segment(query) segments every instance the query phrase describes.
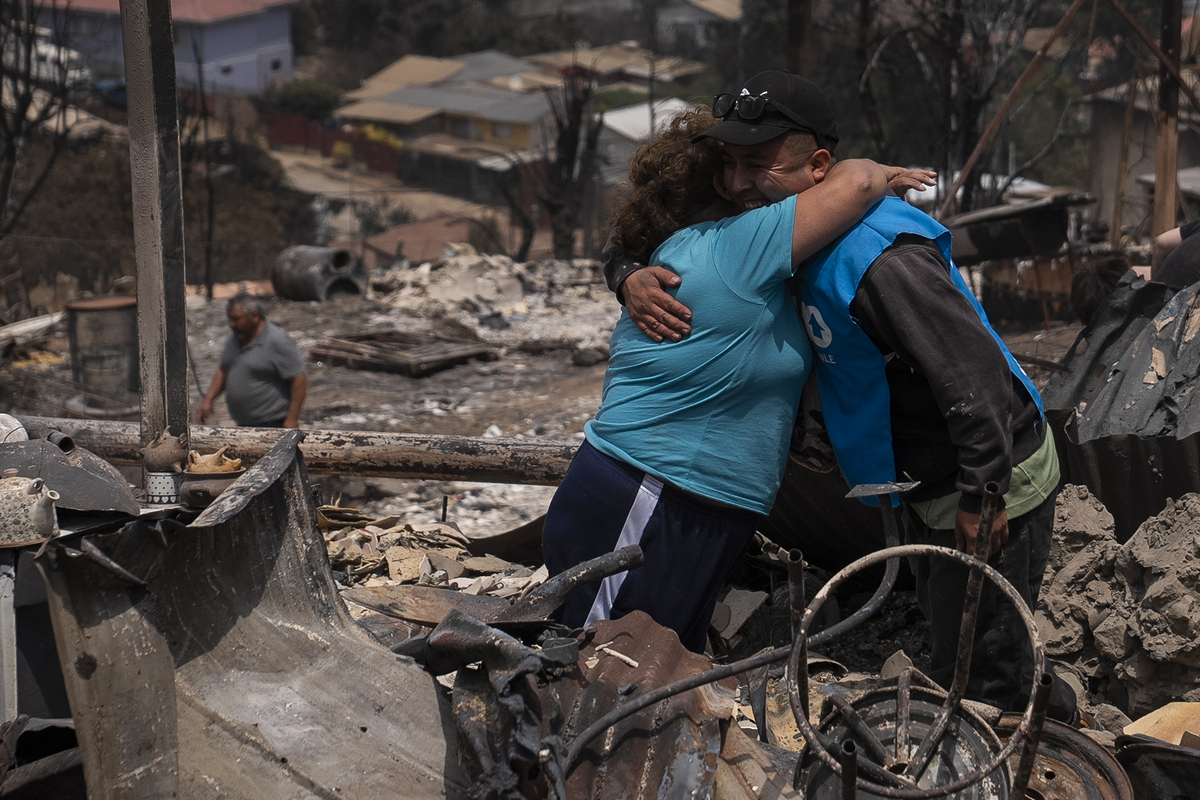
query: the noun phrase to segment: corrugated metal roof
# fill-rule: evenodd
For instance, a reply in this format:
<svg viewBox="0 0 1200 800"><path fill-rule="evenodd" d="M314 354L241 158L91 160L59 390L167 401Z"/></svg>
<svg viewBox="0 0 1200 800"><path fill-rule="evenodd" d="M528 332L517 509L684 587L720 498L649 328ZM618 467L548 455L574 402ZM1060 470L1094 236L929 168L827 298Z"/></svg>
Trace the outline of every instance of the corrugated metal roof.
<svg viewBox="0 0 1200 800"><path fill-rule="evenodd" d="M173 21L208 23L224 19L260 13L270 8L296 4L299 0L171 0ZM115 14L120 14L120 0L70 0L70 10Z"/></svg>
<svg viewBox="0 0 1200 800"><path fill-rule="evenodd" d="M338 109L333 113L336 118L384 122L398 124L412 124L434 116L440 112L435 108L420 107L371 99L360 101Z"/></svg>
<svg viewBox="0 0 1200 800"><path fill-rule="evenodd" d="M650 135L650 126L649 101L605 112L602 122L605 126L627 139L637 142L646 141ZM678 98L665 98L655 102L655 125L660 128L691 105Z"/></svg>
<svg viewBox="0 0 1200 800"><path fill-rule="evenodd" d="M687 0L692 5L728 21L736 21L742 19L742 0Z"/></svg>
<svg viewBox="0 0 1200 800"><path fill-rule="evenodd" d="M527 57L529 61L539 65L559 72L576 67L582 67L592 72L603 75L623 72L639 75L649 75L652 58L656 80L670 80L701 71L704 66L698 62L671 56L657 55L646 49L617 44L600 48L590 48L546 53Z"/></svg>
<svg viewBox="0 0 1200 800"><path fill-rule="evenodd" d="M485 81L498 77L518 75L522 73L535 72L536 68L529 62L493 49L456 57L464 66L463 70L453 76L454 82L477 81Z"/></svg>
<svg viewBox="0 0 1200 800"><path fill-rule="evenodd" d="M1153 114L1157 112L1159 76L1155 75L1136 81L1137 93L1135 104L1138 110ZM1131 81L1084 97L1086 102L1108 101L1127 105L1131 87L1135 82ZM1185 94L1181 90L1179 101L1179 119L1194 122L1200 122L1200 113L1194 109ZM1200 94L1200 76L1194 68L1190 69L1185 67L1181 71L1181 76L1194 93Z"/></svg>
<svg viewBox="0 0 1200 800"><path fill-rule="evenodd" d="M406 87L378 98L376 102L385 103L397 103L411 106L438 109L446 112L468 115L494 121L529 124L534 122L550 111L549 101L541 94L525 94L476 85L460 85L456 83L429 87L419 86Z"/></svg>
<svg viewBox="0 0 1200 800"><path fill-rule="evenodd" d="M409 85L427 85L439 82L448 78L464 69L466 65L463 61L414 55L406 55L382 70L364 80L361 87L346 94L348 100L364 100L378 97Z"/></svg>

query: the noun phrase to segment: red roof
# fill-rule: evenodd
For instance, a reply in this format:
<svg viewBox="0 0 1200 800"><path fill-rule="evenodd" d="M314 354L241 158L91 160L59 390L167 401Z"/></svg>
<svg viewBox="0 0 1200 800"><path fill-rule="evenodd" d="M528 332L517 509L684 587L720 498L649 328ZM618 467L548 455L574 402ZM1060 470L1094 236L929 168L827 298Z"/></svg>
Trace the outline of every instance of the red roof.
<svg viewBox="0 0 1200 800"><path fill-rule="evenodd" d="M172 14L175 21L205 23L242 16L260 13L272 7L296 4L297 0L172 0ZM72 0L69 7L73 10L80 11L107 13L118 15L120 11L119 0Z"/></svg>

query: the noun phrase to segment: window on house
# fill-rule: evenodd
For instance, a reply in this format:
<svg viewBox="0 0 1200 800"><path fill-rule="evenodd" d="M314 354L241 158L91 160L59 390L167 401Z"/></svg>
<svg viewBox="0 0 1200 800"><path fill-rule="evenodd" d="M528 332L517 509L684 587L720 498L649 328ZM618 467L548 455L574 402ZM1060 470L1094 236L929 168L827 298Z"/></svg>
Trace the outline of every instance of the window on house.
<svg viewBox="0 0 1200 800"><path fill-rule="evenodd" d="M492 136L498 139L510 139L512 134L511 127L508 123L494 122L492 124Z"/></svg>
<svg viewBox="0 0 1200 800"><path fill-rule="evenodd" d="M450 134L458 138L467 139L477 139L478 135L477 126L475 120L467 118L453 117L450 120Z"/></svg>
<svg viewBox="0 0 1200 800"><path fill-rule="evenodd" d="M270 69L273 71L277 71L281 69L282 63L280 59L273 59L270 63Z"/></svg>
<svg viewBox="0 0 1200 800"><path fill-rule="evenodd" d="M220 73L223 75L227 75L232 73L233 69L232 65L225 65L220 68Z"/></svg>

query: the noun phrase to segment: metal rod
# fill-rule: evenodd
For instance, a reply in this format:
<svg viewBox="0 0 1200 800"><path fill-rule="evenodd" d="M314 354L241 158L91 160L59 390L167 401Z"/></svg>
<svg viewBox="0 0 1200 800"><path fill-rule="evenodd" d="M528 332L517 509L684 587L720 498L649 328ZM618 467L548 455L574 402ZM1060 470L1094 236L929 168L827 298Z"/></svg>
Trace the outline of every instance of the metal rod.
<svg viewBox="0 0 1200 800"><path fill-rule="evenodd" d="M985 575L981 570L972 569L968 578L953 679L946 700L922 741L917 753L905 769L904 774L917 781L928 765L938 745L948 726L952 713L961 701L966 691L973 652L974 637ZM996 482L989 482L985 487L982 507L974 547L974 562L986 565L990 551L993 522L1000 498Z"/></svg>
<svg viewBox="0 0 1200 800"><path fill-rule="evenodd" d="M1039 70L1046 54L1052 45L1061 35L1086 0L1075 0L1060 21L1032 58L1023 72L1009 91L960 172L936 216L939 220L944 219L954 203L957 193L961 189L987 145L999 129L1020 92Z"/></svg>
<svg viewBox="0 0 1200 800"><path fill-rule="evenodd" d="M829 700L842 716L851 732L861 740L871 756L883 766L887 767L893 764L893 760L882 743L847 698L834 693L829 695Z"/></svg>
<svg viewBox="0 0 1200 800"><path fill-rule="evenodd" d="M172 18L170 0L120 0L128 106L138 303L137 307L141 388L141 417L140 446L147 445L165 431L174 436L188 433L187 351L184 258L184 228Z"/></svg>
<svg viewBox="0 0 1200 800"><path fill-rule="evenodd" d="M578 444L572 442L333 430L306 430L301 449L309 473L420 479L469 480L489 482L557 485L562 479ZM73 438L76 444L115 464L140 464L138 425L128 422L21 416L17 418L29 430L57 429ZM191 429L191 448L207 453L229 444L238 456L253 462L264 456L279 439L280 429L219 427L194 425Z"/></svg>
<svg viewBox="0 0 1200 800"><path fill-rule="evenodd" d="M897 683L897 723L895 745L895 763L907 763L909 758L911 723L911 694L913 675L913 666L902 670Z"/></svg>
<svg viewBox="0 0 1200 800"><path fill-rule="evenodd" d="M814 634L808 638L807 647L818 647L856 627L868 618L877 613L890 596L897 578L900 564L899 559L890 559L887 563L884 576L878 588L869 600L849 617L824 630ZM899 533L895 515L895 510L890 501L894 494L889 494L886 501L881 501L881 508L885 538L885 547L891 548L899 545Z"/></svg>
<svg viewBox="0 0 1200 800"><path fill-rule="evenodd" d="M1024 738L1022 751L1017 772L1010 791L1010 796L1016 798L1024 798L1035 761L1043 727L1054 677L1049 673L1041 673L1033 699L1033 713Z"/></svg>
<svg viewBox="0 0 1200 800"><path fill-rule="evenodd" d="M993 583L1002 596L1012 604L1028 634L1033 652L1034 674L1040 675L1045 669L1045 651L1038 637L1033 614L1017 591L997 570L967 554L945 547L912 544L882 550L860 558L833 576L816 594L805 613L804 630L808 629L823 605L837 588L859 572L893 558L924 556L947 558L983 572ZM860 790L882 797L915 800L943 796L959 791L977 782L1003 765L1020 744L1015 735L984 765L949 783L926 789L912 787L909 778L887 772L887 782L900 778L911 786L888 786L865 779L860 780ZM798 719L800 731L812 753L836 774L840 774L840 763L827 747L825 738L806 718ZM1033 711L1031 690L1031 700L1017 729L1023 737L1030 723ZM866 773L872 762L867 761L860 765L860 774ZM920 676L913 673L914 681ZM796 781L801 776L797 770Z"/></svg>
<svg viewBox="0 0 1200 800"><path fill-rule="evenodd" d="M856 744L853 740L847 739L842 744L839 759L842 767L841 786L841 794L842 800L854 800L857 796L857 765L858 757Z"/></svg>
<svg viewBox="0 0 1200 800"><path fill-rule="evenodd" d="M807 716L809 709L808 695L807 642L801 633L804 612L806 605L805 590L804 560L801 550L793 549L789 552L787 561L791 612L791 623L792 645L788 665L788 687L793 713L802 713ZM793 685L796 693L793 698Z"/></svg>

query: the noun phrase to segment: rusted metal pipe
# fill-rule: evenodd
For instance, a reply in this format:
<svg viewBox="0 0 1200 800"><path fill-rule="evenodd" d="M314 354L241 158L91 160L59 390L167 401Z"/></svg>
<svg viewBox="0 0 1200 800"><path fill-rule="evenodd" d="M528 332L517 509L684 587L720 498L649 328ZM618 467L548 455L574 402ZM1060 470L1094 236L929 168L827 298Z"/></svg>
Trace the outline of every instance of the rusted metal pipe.
<svg viewBox="0 0 1200 800"><path fill-rule="evenodd" d="M927 766L935 751L936 746L947 729L951 715L965 694L973 652L973 645L984 579L984 573L973 565L967 583L953 679L945 701L912 761L906 767L903 774L917 780ZM983 501L974 547L973 559L978 564L986 565L991 547L993 523L1000 499L998 483L988 482L985 486Z"/></svg>
<svg viewBox="0 0 1200 800"><path fill-rule="evenodd" d="M309 473L416 479L456 480L547 485L560 483L577 446L575 442L330 430L307 430L301 449ZM20 416L18 420L29 430L56 429L71 437L76 444L117 465L140 465L138 425L130 422ZM257 461L278 441L282 430L270 428L237 428L194 425L191 431L191 448L207 453L229 444L239 456L251 462Z"/></svg>
<svg viewBox="0 0 1200 800"><path fill-rule="evenodd" d="M840 755L840 761L842 769L841 784L842 789L841 794L842 800L854 800L857 796L857 764L858 760L857 747L854 741L847 738L842 744Z"/></svg>
<svg viewBox="0 0 1200 800"><path fill-rule="evenodd" d="M1049 673L1041 673L1035 690L1032 706L1033 712L1024 739L1022 752L1017 771L1009 796L1016 798L1025 798L1028 784L1036 758L1054 677Z"/></svg>

